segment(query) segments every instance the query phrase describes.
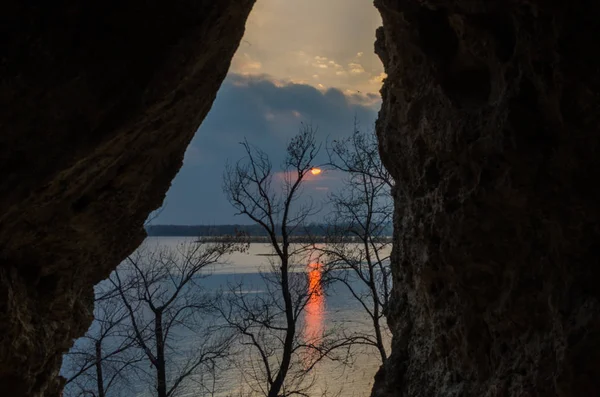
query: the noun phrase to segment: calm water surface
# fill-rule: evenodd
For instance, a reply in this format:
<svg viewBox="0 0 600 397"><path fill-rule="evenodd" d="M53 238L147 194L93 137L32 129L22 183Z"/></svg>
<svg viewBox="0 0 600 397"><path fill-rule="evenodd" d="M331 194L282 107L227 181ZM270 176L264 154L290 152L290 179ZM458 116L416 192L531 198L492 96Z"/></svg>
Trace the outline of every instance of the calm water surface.
<svg viewBox="0 0 600 397"><path fill-rule="evenodd" d="M353 330L370 330L368 317L346 288L340 285L328 288L325 294L312 297L299 328L307 340L316 339L325 332L341 324ZM345 367L323 360L315 369L315 386L311 392L311 396L321 396L326 389L328 395L355 397L368 396L373 382L373 378L380 365L379 353L373 348L357 348L354 353L355 357L354 364L350 367ZM210 270L211 276L202 281L203 287L214 291L227 287L228 283L242 280L249 293L260 293L264 284L258 271L268 270L272 251L271 245L252 243L246 253L236 253L225 258L225 263L212 266ZM239 368L229 368L220 372L217 383L215 397L237 396L244 389L242 379ZM174 247L190 239L178 237L150 237L143 243L150 247L157 244ZM311 288L319 288L320 278L319 270L314 265L305 267ZM139 388L139 397L148 395L148 387ZM191 391L180 395L195 396L200 394ZM305 261L310 262L308 257Z"/></svg>

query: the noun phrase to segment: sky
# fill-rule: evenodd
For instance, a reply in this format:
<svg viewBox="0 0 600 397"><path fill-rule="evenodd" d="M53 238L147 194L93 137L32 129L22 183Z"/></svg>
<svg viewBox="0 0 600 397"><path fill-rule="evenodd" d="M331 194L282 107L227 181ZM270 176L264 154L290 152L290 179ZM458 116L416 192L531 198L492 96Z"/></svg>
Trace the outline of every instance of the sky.
<svg viewBox="0 0 600 397"><path fill-rule="evenodd" d="M362 130L372 131L380 104L379 90L384 76L381 62L373 52L375 30L381 23L379 15L369 0L258 0L246 24L246 32L210 112L198 130L186 152L183 166L171 185L158 216L153 219L152 224L205 224L250 223L247 219L237 215L222 192L222 177L226 162L235 162L243 156L243 150L239 143L245 138L271 156L275 169L280 163L288 141L297 132L301 122L312 124L317 130L317 139L322 142L352 134L355 116L359 121ZM318 202L325 202L328 194L340 187L339 176L332 172L325 172L318 177L313 177L306 183L304 194ZM325 161L324 150L318 161Z"/></svg>

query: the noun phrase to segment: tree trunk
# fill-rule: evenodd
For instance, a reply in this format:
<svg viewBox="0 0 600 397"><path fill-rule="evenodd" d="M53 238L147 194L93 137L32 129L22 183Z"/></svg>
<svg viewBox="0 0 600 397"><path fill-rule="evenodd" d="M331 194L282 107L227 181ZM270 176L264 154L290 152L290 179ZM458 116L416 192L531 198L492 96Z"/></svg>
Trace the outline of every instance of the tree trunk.
<svg viewBox="0 0 600 397"><path fill-rule="evenodd" d="M96 381L97 385L98 397L105 397L105 393L103 381L102 360L102 346L101 341L95 341L95 350L96 360L95 364L96 370Z"/></svg>
<svg viewBox="0 0 600 397"><path fill-rule="evenodd" d="M287 329L284 344L284 349L280 366L278 373L269 390L268 397L277 397L282 389L291 361L293 346L295 335L295 324L293 307L289 285L288 261L287 257L282 261L282 292L285 305ZM286 250L286 256L287 256L287 248Z"/></svg>
<svg viewBox="0 0 600 397"><path fill-rule="evenodd" d="M382 364L386 364L385 363L387 356L383 342L379 314L379 305L376 300L374 306L373 319L373 323L375 332L377 347L379 351L382 360Z"/></svg>
<svg viewBox="0 0 600 397"><path fill-rule="evenodd" d="M371 262L370 255L368 255L368 262L370 277L369 283L369 287L371 291L373 302L373 314L372 319L375 332L377 347L380 354L382 360L382 364L384 364L387 358L384 346L381 332L380 317L380 310L381 310L378 299L378 293L374 278L373 264Z"/></svg>
<svg viewBox="0 0 600 397"><path fill-rule="evenodd" d="M383 339L381 334L380 319L379 315L380 311L379 300L378 302L379 297L375 280L374 268L375 264L372 262L372 258L369 246L369 237L367 233L363 237L363 243L365 247L365 251L369 273L369 287L371 291L373 302L373 314L372 318L375 332L377 347L382 360L382 365L386 362L387 357L383 343ZM369 215L367 219L367 230L370 230L370 226L372 207L372 203L369 211Z"/></svg>
<svg viewBox="0 0 600 397"><path fill-rule="evenodd" d="M156 353L156 365L157 387L157 397L167 397L166 372L165 356L164 347L164 340L162 324L162 311L155 311L155 323Z"/></svg>

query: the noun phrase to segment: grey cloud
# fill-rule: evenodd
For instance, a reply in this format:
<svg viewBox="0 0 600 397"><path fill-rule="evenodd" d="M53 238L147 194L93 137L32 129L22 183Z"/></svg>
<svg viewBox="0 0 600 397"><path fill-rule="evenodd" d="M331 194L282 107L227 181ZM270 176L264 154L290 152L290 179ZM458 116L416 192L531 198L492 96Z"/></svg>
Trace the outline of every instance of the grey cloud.
<svg viewBox="0 0 600 397"><path fill-rule="evenodd" d="M321 141L351 134L355 115L364 128L372 128L377 112L376 107L359 104L339 90L333 88L322 92L308 85L299 84L277 85L266 76L254 77L231 75L225 80L209 114L192 141L182 168L172 184L165 201L165 208L154 223L192 224L203 223L244 223L245 219L234 216L234 212L221 192L221 178L227 160L234 161L242 156L241 147L237 144L245 138L272 156L274 167L283 159L286 143L298 130L301 121L311 122L318 127L318 137ZM323 200L339 179L334 176L312 181L306 185L306 192L316 201Z"/></svg>

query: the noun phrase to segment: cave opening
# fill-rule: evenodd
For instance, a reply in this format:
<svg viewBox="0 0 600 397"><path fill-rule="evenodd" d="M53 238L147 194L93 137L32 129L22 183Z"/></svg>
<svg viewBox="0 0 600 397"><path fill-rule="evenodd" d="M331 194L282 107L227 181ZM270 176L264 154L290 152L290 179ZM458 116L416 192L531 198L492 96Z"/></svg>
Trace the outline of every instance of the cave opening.
<svg viewBox="0 0 600 397"><path fill-rule="evenodd" d="M244 283L246 289L267 288L272 279L256 281L273 257L272 249L253 227L257 221L240 215L223 191L225 167L245 154L238 143L245 140L264 151L272 163L275 183L281 176L278 167L285 162L286 145L306 126L314 127L315 140L323 149L314 159L297 208L319 202L320 209L305 219L306 225L326 225L334 211L330 196L348 187L343 172L328 166L329 158L326 148L359 132L369 140L370 150L376 147L374 124L382 101L379 92L384 76L383 67L373 50L375 31L381 24L380 16L373 6L360 0L285 2L274 0L261 0L255 4L246 24L246 30L210 111L189 144L181 168L175 177L160 209L151 214L145 224L149 237L105 280L96 285L95 319L85 336L79 339L65 356L61 373L66 378L65 397L92 390L101 396L138 395L171 395L169 390L198 395L261 395L257 390L266 387L256 380L263 376L267 389L273 383L267 370L257 368L257 354L240 349L242 342L236 339L233 349L237 351L224 359L216 357L200 364L188 376L177 378L190 367L186 338L208 346L215 341L207 337L193 336L181 330L195 328L188 323L191 313L182 319L162 301L164 308L157 311L156 296L170 295L153 278L162 279L156 263L191 261L190 245L203 238L234 234L242 229L251 241L242 253L233 249L193 276L209 281L193 281L193 288L186 284L181 293L187 300L190 288L203 289L214 295L221 294L235 282ZM343 280L330 290L323 262L311 252L296 255L306 264L308 299L299 310L297 338L305 345L324 346L335 332L348 332L344 343L362 338L368 342L355 342L344 359L340 353L318 356L316 348L301 354L293 365L304 366L306 380L299 381L299 370L288 376L285 387L308 393L343 393L347 395L365 395L369 393L376 372L389 353L390 333L384 324L381 330L357 333L368 319L354 301L353 290L344 290ZM390 192L385 189L386 215L375 233L386 233L378 253L385 256L388 275L392 209ZM224 326L206 326L198 319L194 326L208 335L226 333ZM92 201L93 191L72 203L73 211L85 211ZM145 285L135 300L132 294L132 275L139 271ZM268 359L278 361L277 344L274 340L264 345L272 354ZM154 324L169 316L175 316L158 330ZM382 307L378 305L376 315L383 325ZM160 367L169 367L162 379L157 374ZM378 339L383 347L378 350L369 339ZM151 266L153 271L144 273L137 267ZM186 94L179 90L174 102ZM158 335L169 332L174 327L169 338ZM251 382L247 379L251 371L254 377ZM270 321L280 321L275 314ZM172 323L182 323L178 330ZM247 353L241 361L233 360Z"/></svg>

